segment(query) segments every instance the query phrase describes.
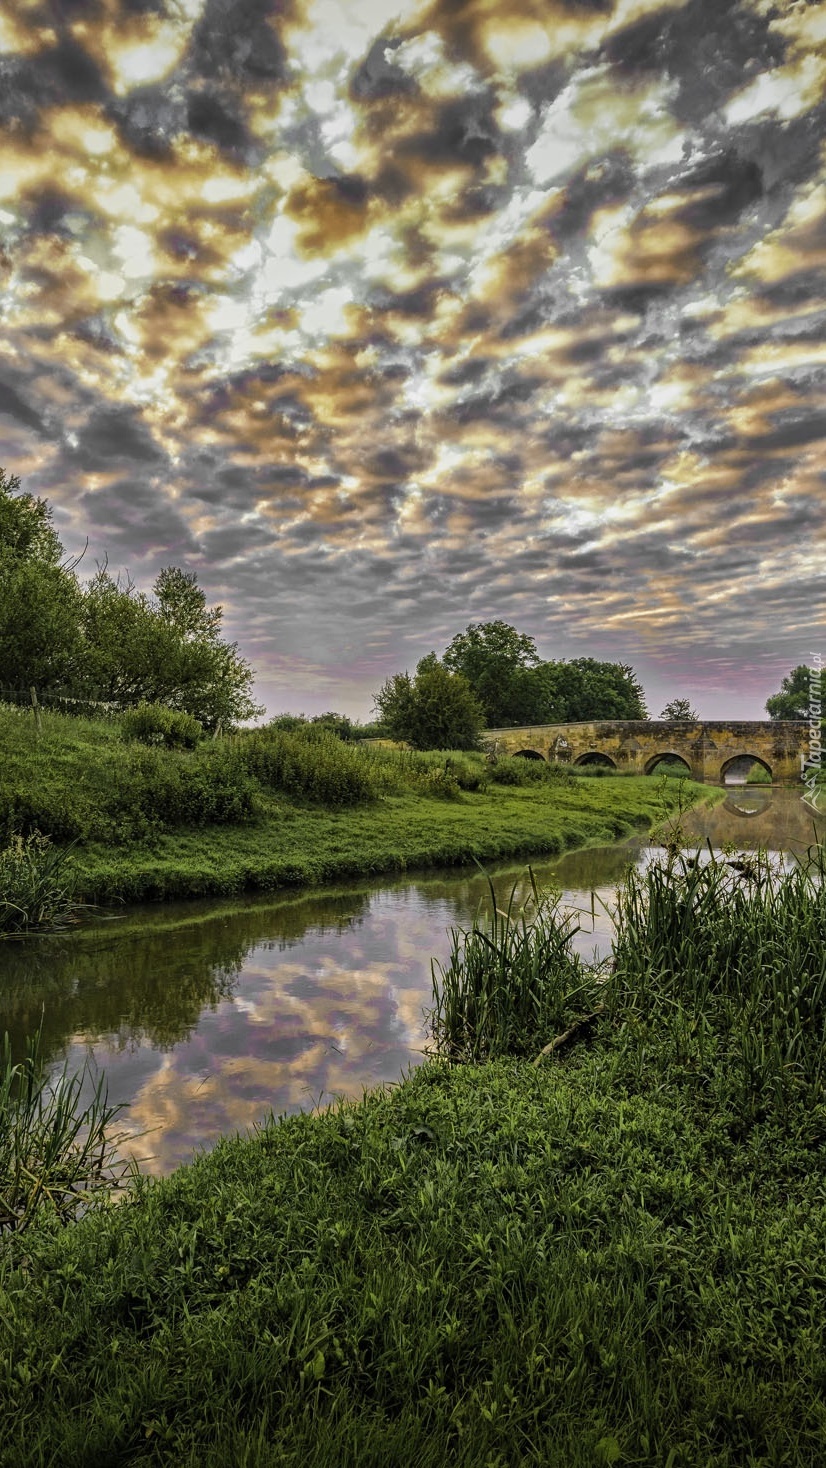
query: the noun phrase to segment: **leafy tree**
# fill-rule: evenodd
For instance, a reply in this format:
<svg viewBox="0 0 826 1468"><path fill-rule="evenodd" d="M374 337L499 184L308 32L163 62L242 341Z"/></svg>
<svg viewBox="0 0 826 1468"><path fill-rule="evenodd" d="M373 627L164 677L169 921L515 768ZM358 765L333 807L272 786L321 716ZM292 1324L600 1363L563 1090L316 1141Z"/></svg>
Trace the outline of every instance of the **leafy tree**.
<svg viewBox="0 0 826 1468"><path fill-rule="evenodd" d="M535 690L524 674L539 662L534 640L500 619L491 622L469 624L465 631L455 636L447 648L442 659L445 668L452 673L464 676L482 707L486 726L499 727L534 721Z"/></svg>
<svg viewBox="0 0 826 1468"><path fill-rule="evenodd" d="M154 585L154 598L137 590L133 583L114 580L104 567L90 583L83 606L83 626L86 648L86 674L91 688L98 690L97 696L128 708L142 702L163 704L197 718L207 730L255 716L263 710L251 700L252 669L237 653L237 644L227 644L219 638L221 607L207 610L204 593L197 586L194 574L171 568L161 572Z"/></svg>
<svg viewBox="0 0 826 1468"><path fill-rule="evenodd" d="M391 738L408 742L416 749L474 749L479 747L481 732L484 726L484 714L469 682L463 675L451 672L431 653L419 662L414 679L406 672L389 678L376 695L374 702L382 724Z"/></svg>
<svg viewBox="0 0 826 1468"><path fill-rule="evenodd" d="M72 680L80 654L80 610L82 594L72 568L61 563L63 553L60 541L51 523L51 510L45 501L19 492L19 479L0 470L0 681L10 688L25 689L34 684L39 690L48 690Z"/></svg>
<svg viewBox="0 0 826 1468"><path fill-rule="evenodd" d="M688 721L697 720L700 715L691 707L689 699L675 699L666 704L659 717L664 720Z"/></svg>
<svg viewBox="0 0 826 1468"><path fill-rule="evenodd" d="M72 566L63 561L63 550L47 502L19 492L19 479L0 470L0 676L6 686L65 691L131 708L143 702L161 704L199 719L206 729L248 718L264 711L251 700L253 672L236 647L220 639L221 607L208 608L195 574L172 566L161 571L150 595L112 578L104 566L83 589Z"/></svg>
<svg viewBox="0 0 826 1468"><path fill-rule="evenodd" d="M600 719L644 719L648 717L643 690L630 665L601 661L590 658L579 658L569 661L551 662L536 670L537 680L541 677L545 700L543 722L573 722Z"/></svg>
<svg viewBox="0 0 826 1468"><path fill-rule="evenodd" d="M806 665L798 665L782 680L780 692L768 698L765 706L771 720L809 720L813 694L820 701L822 709L826 687L826 669L822 670L818 679Z"/></svg>
<svg viewBox="0 0 826 1468"><path fill-rule="evenodd" d="M52 525L52 511L45 500L34 498L30 493L20 493L20 479L0 468L0 556L7 557L17 563L34 561L39 563L57 566L62 559L63 549L58 536Z"/></svg>

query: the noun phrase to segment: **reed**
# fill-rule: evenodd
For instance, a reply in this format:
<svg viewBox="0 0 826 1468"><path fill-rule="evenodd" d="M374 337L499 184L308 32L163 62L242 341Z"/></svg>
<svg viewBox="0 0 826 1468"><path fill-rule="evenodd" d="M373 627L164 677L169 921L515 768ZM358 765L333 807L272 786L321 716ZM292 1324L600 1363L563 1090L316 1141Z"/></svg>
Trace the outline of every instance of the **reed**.
<svg viewBox="0 0 826 1468"><path fill-rule="evenodd" d="M44 1074L39 1031L27 1044L25 1060L13 1064L8 1032L4 1036L0 1060L0 1233L23 1231L49 1211L66 1225L96 1201L107 1201L134 1171L128 1163L115 1160L119 1137L110 1134L109 1127L123 1106L109 1106L104 1077L96 1081L91 1101L83 1107L80 1096L87 1079L87 1069L70 1075L66 1066L54 1081Z"/></svg>
<svg viewBox="0 0 826 1468"><path fill-rule="evenodd" d="M643 1067L647 1048L664 1049L694 1088L749 1123L771 1114L783 1119L801 1104L809 1109L826 1099L826 891L823 848L815 846L792 869L777 868L763 852L736 860L669 853L667 861L628 875L618 895L613 975L608 1006Z"/></svg>
<svg viewBox="0 0 826 1468"><path fill-rule="evenodd" d="M14 835L0 851L0 936L40 929L52 929L76 921L82 907L75 899L76 881L71 862L71 847L57 850L48 837L35 833L28 836Z"/></svg>
<svg viewBox="0 0 826 1468"><path fill-rule="evenodd" d="M437 1050L443 1058L474 1063L502 1058L532 1055L558 1032L566 1029L580 1012L592 1008L601 989L602 970L586 966L570 947L579 925L574 915L561 911L558 893L538 890L532 870L528 868L532 893L525 903L516 907L517 883L513 886L505 909L498 905L493 884L488 877L490 903L486 919L480 910L470 930L452 929L452 951L446 968L434 960L431 966L434 1002L429 1018Z"/></svg>

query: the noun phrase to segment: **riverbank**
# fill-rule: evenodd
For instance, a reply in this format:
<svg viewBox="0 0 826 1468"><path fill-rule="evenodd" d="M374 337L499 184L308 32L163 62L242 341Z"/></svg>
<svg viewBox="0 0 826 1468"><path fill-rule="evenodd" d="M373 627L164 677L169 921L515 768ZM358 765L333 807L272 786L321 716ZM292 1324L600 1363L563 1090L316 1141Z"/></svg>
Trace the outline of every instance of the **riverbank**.
<svg viewBox="0 0 826 1468"><path fill-rule="evenodd" d="M574 847L615 841L637 830L646 830L677 809L676 781L662 787L658 781L641 777L578 781L572 788L551 784L519 788L492 786L484 793L464 792L455 802L414 794L384 797L372 805L336 811L284 797L267 802L255 825L206 827L172 832L122 848L92 842L72 853L82 900L101 904L116 899L131 902L201 896L224 896L334 883L341 879L383 875L527 856L555 855ZM685 782L682 799L695 803L724 799L724 791Z"/></svg>
<svg viewBox="0 0 826 1468"><path fill-rule="evenodd" d="M38 729L20 710L0 710L0 735L5 757L0 774L0 832L44 835L58 852L68 850L77 901L96 904L242 894L334 883L339 880L530 856L555 855L571 847L610 842L662 820L682 804L723 800L723 790L676 780L578 773L528 760L503 760L491 769L480 754L441 751L425 754L346 744L329 734L317 736L262 729L203 743L192 750L140 745L126 739L116 720L90 720L43 714Z"/></svg>
<svg viewBox="0 0 826 1468"><path fill-rule="evenodd" d="M307 1464L410 1468L558 1463L568 1468L617 1463L676 1468L810 1468L820 1457L824 1433L826 1200L823 1053L826 990L822 966L823 888L803 873L740 875L722 863L717 870L688 867L675 883L652 871L629 884L603 1010L536 1066L528 1055L468 1067L431 1060L394 1088L320 1115L293 1114L244 1141L229 1139L162 1182L143 1180L122 1204L63 1229L43 1221L0 1247L0 1357L6 1364L0 1408L0 1464L7 1468L49 1463L269 1468ZM558 1024L565 1031L581 977L562 963Z"/></svg>

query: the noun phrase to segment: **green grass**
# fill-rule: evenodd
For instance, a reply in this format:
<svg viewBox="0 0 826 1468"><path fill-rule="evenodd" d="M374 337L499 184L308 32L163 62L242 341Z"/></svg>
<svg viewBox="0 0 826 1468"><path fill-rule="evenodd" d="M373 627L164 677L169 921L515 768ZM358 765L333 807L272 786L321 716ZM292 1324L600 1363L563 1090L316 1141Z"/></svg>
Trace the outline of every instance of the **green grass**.
<svg viewBox="0 0 826 1468"><path fill-rule="evenodd" d="M642 777L576 781L565 772L524 760L502 761L521 783L502 785L493 779L482 755L446 752L424 754L345 744L324 732L254 731L201 745L192 751L127 744L116 721L92 721L44 713L39 736L30 716L18 710L0 710L0 741L5 755L0 773L0 832L42 832L62 851L71 841L77 900L93 903L236 894L246 890L268 891L437 866L560 852L574 846L609 842L650 824L678 802L676 793L663 797L660 782ZM725 798L711 787L689 786L692 800Z"/></svg>
<svg viewBox="0 0 826 1468"><path fill-rule="evenodd" d="M123 1465L370 1468L633 1464L640 1468L810 1468L821 1461L826 1424L826 1228L824 1050L826 1039L825 899L822 852L784 877L760 862L702 866L673 856L621 888L613 974L601 986L605 1008L537 1064L507 1055L482 1066L431 1059L398 1086L326 1112L275 1119L250 1140L230 1139L163 1181L142 1180L124 1202L62 1229L46 1215L0 1250L0 1463L5 1468ZM564 922L534 901L528 914L512 909L455 937L455 988L471 994L483 936L500 968L501 999L519 999L532 948L534 990L564 995L534 1035L537 1056L569 1016ZM476 1031L496 1038L502 1014L489 1006ZM518 1029L504 1043L523 1046Z"/></svg>

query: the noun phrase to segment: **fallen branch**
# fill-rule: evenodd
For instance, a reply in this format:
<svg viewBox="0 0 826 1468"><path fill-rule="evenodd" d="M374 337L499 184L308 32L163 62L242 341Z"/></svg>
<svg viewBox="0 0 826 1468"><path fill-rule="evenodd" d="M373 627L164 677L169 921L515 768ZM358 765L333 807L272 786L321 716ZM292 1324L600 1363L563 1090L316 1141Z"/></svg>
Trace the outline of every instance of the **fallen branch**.
<svg viewBox="0 0 826 1468"><path fill-rule="evenodd" d="M578 1019L564 1032L557 1036L544 1047L532 1062L534 1066L538 1066L543 1057L556 1051L574 1037L579 1031L592 1023L599 1015L605 1011L605 1005L600 1005L592 1012Z"/></svg>

